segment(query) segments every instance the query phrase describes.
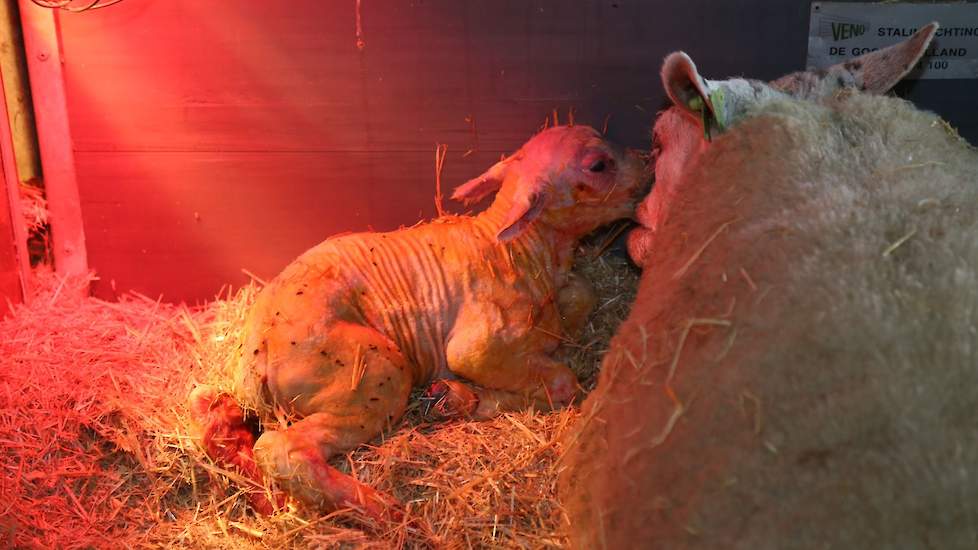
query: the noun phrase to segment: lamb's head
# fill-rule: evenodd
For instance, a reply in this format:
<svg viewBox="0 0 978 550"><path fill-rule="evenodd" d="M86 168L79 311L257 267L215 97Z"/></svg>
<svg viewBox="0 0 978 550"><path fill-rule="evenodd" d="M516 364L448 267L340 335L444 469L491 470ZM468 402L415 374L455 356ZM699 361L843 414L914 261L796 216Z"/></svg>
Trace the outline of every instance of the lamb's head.
<svg viewBox="0 0 978 550"><path fill-rule="evenodd" d="M650 179L645 162L637 151L627 150L606 140L594 128L577 125L553 127L538 133L512 155L500 161L483 174L456 188L452 198L468 203L476 202L498 191L490 212L499 215L497 239L507 241L519 236L530 224L542 224L572 238L578 238L604 224L633 215L636 204L647 190Z"/></svg>
<svg viewBox="0 0 978 550"><path fill-rule="evenodd" d="M845 89L873 94L886 93L916 66L938 29L938 23L929 23L907 40L824 69L792 73L769 83L741 78L714 81L703 78L690 58L683 52L672 53L665 59L661 72L664 87L674 106L661 114L655 125L653 143L655 186L653 192L637 207L636 218L642 226L631 232L628 241L629 252L636 264L643 265L649 252L652 232L665 220L668 207L675 202L682 175L697 164L697 156L711 146L711 139L733 128L742 120L763 113L765 106L779 100L802 100L819 101L834 97Z"/></svg>

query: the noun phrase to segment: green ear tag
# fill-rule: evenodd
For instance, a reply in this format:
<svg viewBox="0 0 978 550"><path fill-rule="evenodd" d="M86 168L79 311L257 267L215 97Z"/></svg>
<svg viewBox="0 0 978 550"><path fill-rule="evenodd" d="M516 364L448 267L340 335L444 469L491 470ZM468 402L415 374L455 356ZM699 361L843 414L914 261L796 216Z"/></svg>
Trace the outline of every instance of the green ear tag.
<svg viewBox="0 0 978 550"><path fill-rule="evenodd" d="M708 142L711 141L710 126L711 119L710 112L708 108L703 108L700 113L701 115L701 119L704 131L704 137Z"/></svg>
<svg viewBox="0 0 978 550"><path fill-rule="evenodd" d="M725 105L723 88L717 87L710 95L710 99L713 109L714 121L718 130L723 131L725 128L724 122L725 118L724 107Z"/></svg>
<svg viewBox="0 0 978 550"><path fill-rule="evenodd" d="M723 112L724 100L723 88L717 88L710 93L709 97L712 110L704 104L703 99L698 96L689 101L690 107L700 111L704 132L704 136L707 141L711 141L711 126L715 126L718 131L724 131L724 126L723 122L724 116Z"/></svg>
<svg viewBox="0 0 978 550"><path fill-rule="evenodd" d="M725 117L723 112L724 102L724 93L722 88L718 88L709 93L709 98L712 108L705 103L704 98L698 95L691 98L687 103L688 108L692 111L700 113L705 139L711 142L711 126L715 126L716 130L723 131L725 127L723 121Z"/></svg>
<svg viewBox="0 0 978 550"><path fill-rule="evenodd" d="M696 95L687 102L687 106L691 111L700 113L702 123L704 131L704 136L707 141L711 140L709 128L710 118L710 112L701 96Z"/></svg>

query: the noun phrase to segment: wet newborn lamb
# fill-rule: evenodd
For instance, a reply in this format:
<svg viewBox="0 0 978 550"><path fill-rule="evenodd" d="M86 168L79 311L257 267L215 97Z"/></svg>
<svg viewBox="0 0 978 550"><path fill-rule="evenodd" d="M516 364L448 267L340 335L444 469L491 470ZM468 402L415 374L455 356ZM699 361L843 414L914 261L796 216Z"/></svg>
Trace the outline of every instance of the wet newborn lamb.
<svg viewBox="0 0 978 550"><path fill-rule="evenodd" d="M567 366L551 357L559 342L558 335L578 333L595 302L591 286L569 270L577 240L601 225L631 215L649 177L637 153L614 146L589 127L575 126L546 129L480 176L457 188L452 198L472 204L496 192L494 203L477 216L446 216L425 224L388 233L360 233L331 238L305 252L262 290L246 321L245 335L234 366L234 397L205 385L194 390L190 400L204 449L217 463L236 469L262 487L265 475L304 504L325 510L352 505L377 518L391 514L392 500L331 467L327 460L371 440L402 417L412 387L433 383L429 391L439 398L440 414L483 418L529 406L545 409L566 405L577 393L577 379ZM270 513L280 498L254 488L249 501L261 513ZM244 424L242 408L255 411L267 430L255 441ZM287 428L269 430L277 417L292 419Z"/></svg>

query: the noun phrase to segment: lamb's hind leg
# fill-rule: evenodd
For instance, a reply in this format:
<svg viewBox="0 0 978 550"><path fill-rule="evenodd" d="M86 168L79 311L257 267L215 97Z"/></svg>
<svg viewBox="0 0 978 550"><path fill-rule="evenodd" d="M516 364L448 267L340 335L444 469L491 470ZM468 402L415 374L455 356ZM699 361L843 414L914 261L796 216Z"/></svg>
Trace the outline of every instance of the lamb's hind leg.
<svg viewBox="0 0 978 550"><path fill-rule="evenodd" d="M334 430L335 418L328 414L317 413L293 424L285 430L264 432L254 447L255 457L263 471L270 475L289 494L310 507L321 510L332 510L348 507L360 509L370 516L379 519L395 519L398 514L398 505L393 499L331 466L327 461L338 452L325 442L335 439Z"/></svg>
<svg viewBox="0 0 978 550"><path fill-rule="evenodd" d="M320 339L298 345L286 344L280 352L281 359L268 382L274 402L299 419L283 430L266 430L254 445L255 456L260 468L290 494L307 505L322 510L355 507L378 519L396 517L399 512L394 500L332 467L328 462L335 455L347 452L372 439L401 417L406 406L413 380L407 363L391 341L372 328L350 323L336 323Z"/></svg>

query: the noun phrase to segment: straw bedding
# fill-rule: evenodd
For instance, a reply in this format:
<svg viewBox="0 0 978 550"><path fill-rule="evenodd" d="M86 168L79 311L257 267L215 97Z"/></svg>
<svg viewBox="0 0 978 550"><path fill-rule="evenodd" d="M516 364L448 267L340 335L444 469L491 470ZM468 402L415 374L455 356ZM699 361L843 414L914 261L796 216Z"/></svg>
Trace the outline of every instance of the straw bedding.
<svg viewBox="0 0 978 550"><path fill-rule="evenodd" d="M32 299L0 324L0 546L33 548L142 547L238 548L325 547L564 547L563 514L555 495L559 438L579 414L575 408L545 414L530 411L483 422L429 423L414 404L391 434L344 457L336 465L397 498L408 510L403 524L392 526L372 525L352 511L343 510L324 516L293 508L268 518L255 516L247 506L232 473L217 468L201 453L190 436L185 398L196 382L222 383L222 370L257 287L252 285L198 308L167 304L133 293L111 303L83 295L87 280L67 280L40 274ZM569 344L563 351L586 389L592 388L601 354L632 301L638 276L622 257L597 254L595 247L580 256L577 268L596 283L600 302L579 344Z"/></svg>

